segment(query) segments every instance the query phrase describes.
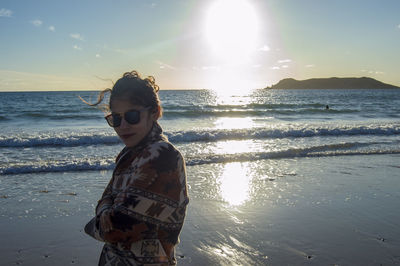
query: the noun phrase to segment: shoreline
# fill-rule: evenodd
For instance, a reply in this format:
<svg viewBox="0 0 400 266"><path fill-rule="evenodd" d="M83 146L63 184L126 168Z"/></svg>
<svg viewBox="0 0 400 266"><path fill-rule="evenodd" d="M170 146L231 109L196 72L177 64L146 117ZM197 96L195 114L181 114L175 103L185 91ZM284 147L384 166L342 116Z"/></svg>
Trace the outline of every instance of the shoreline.
<svg viewBox="0 0 400 266"><path fill-rule="evenodd" d="M216 165L188 167L188 182L190 186L190 200L187 216L176 252L178 265L306 265L374 265L379 264L388 265L400 263L400 215L397 211L400 207L398 186L400 182L399 155L365 155L350 158L346 157L267 160L240 164L244 168L249 169L254 176L248 180L249 188L246 200L240 205L233 205L209 189L224 185L218 176L223 174ZM40 202L51 200L48 205L41 205L27 213L27 217L0 217L1 234L0 251L4 265L97 265L102 243L95 241L83 232L83 226L91 217L94 211L92 206L108 180L108 170L96 173L81 172L79 177L69 173L49 174L37 181L56 179L72 180L78 186L63 188L61 192L54 189L61 183L49 184L48 193L34 194L18 203L16 194L2 200L10 215L15 212L9 208L31 207L27 205L32 198L42 197ZM32 219L33 213L49 215L45 217ZM235 197L241 196L242 190L237 190ZM227 163L224 167L233 167L235 163ZM72 190L76 196L63 193Z"/></svg>

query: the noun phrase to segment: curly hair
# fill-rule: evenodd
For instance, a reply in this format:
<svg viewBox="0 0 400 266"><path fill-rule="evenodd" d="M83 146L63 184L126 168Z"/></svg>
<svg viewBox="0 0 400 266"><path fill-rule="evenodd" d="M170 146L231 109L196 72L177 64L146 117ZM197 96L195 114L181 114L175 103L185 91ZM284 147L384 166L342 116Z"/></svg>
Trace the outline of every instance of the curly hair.
<svg viewBox="0 0 400 266"><path fill-rule="evenodd" d="M155 79L151 76L142 79L140 75L137 71L125 72L122 77L113 85L112 89L108 88L101 91L98 96L97 102L92 104L87 102L81 98L82 101L91 106L98 106L102 102L104 98L106 93L110 93L109 104L104 106L109 111L112 107L112 102L116 99L128 100L131 104L144 106L145 107L151 107L150 110L156 113L159 109L159 114L158 118L160 118L162 114L161 102L158 96L159 86L155 84Z"/></svg>

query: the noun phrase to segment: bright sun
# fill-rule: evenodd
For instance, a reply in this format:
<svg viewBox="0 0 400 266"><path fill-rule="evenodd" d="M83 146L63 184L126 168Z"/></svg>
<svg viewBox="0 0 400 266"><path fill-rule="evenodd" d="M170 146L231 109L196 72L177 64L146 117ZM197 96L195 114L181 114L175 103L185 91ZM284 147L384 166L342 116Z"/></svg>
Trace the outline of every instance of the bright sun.
<svg viewBox="0 0 400 266"><path fill-rule="evenodd" d="M248 55L256 48L258 32L258 20L253 6L247 0L217 0L209 9L207 14L205 26L205 36L213 51L218 57L227 61L234 60L237 62L245 60Z"/></svg>

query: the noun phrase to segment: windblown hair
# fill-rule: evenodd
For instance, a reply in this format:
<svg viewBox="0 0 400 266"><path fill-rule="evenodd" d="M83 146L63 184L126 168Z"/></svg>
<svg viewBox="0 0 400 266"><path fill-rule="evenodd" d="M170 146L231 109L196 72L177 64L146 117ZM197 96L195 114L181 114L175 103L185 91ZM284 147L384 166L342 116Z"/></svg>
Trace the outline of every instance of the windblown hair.
<svg viewBox="0 0 400 266"><path fill-rule="evenodd" d="M128 100L132 104L136 105L140 105L144 107L151 107L150 110L152 112L156 112L160 110L158 119L161 117L162 113L161 103L158 96L159 86L155 84L155 80L154 77L150 76L146 78L141 78L140 74L137 71L125 72L122 77L113 85L112 89L110 88L105 89L100 92L96 103L89 103L81 98L82 101L91 106L99 106L104 99L106 93L110 93L110 96L108 105L102 105L103 108L109 111L112 109L113 100L119 99L120 100Z"/></svg>

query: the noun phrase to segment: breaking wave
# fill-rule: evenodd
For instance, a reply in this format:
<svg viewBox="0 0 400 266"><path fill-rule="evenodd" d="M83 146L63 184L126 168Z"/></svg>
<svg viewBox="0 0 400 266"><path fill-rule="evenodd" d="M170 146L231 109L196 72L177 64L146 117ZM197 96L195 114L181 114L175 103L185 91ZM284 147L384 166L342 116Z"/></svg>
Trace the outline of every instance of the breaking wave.
<svg viewBox="0 0 400 266"><path fill-rule="evenodd" d="M385 125L362 125L348 126L344 125L340 127L320 127L306 126L302 127L268 128L234 129L190 130L186 131L164 132L172 143L202 142L214 142L228 140L263 139L286 138L305 138L323 136L354 136L377 135L385 136L400 135L400 124L387 124ZM39 133L35 135L20 135L16 134L14 137L6 136L0 136L0 147L27 147L50 146L62 146L66 147L92 145L107 145L120 144L121 142L117 136L112 132L108 133L84 134L54 135L50 135L43 133Z"/></svg>

